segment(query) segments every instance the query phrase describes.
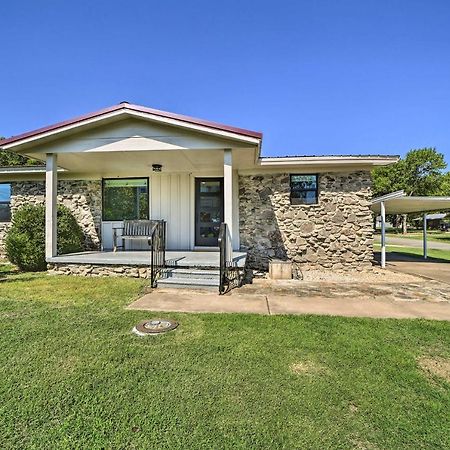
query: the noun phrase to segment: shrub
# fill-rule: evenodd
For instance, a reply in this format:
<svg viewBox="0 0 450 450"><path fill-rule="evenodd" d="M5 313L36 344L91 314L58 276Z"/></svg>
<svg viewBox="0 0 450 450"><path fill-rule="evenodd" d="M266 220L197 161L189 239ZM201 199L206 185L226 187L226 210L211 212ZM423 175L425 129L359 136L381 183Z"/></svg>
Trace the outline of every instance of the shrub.
<svg viewBox="0 0 450 450"><path fill-rule="evenodd" d="M22 270L31 271L39 271L46 270L45 251L45 206L28 205L21 208L14 213L11 227L7 234L5 242L6 252L8 259ZM58 204L57 217L58 226L57 233L57 244L58 254L62 254L81 251L83 247L83 233L78 223L68 208Z"/></svg>

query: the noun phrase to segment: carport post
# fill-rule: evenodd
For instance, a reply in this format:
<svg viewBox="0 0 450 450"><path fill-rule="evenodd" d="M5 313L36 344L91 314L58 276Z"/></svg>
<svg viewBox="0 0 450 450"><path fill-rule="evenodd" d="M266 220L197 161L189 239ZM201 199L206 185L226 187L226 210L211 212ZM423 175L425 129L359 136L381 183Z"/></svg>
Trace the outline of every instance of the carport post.
<svg viewBox="0 0 450 450"><path fill-rule="evenodd" d="M427 214L425 213L423 217L423 255L424 259L427 259Z"/></svg>
<svg viewBox="0 0 450 450"><path fill-rule="evenodd" d="M386 263L386 232L385 227L386 229L385 219L386 221L385 214L385 203L381 201L380 205L381 219L381 267L385 269Z"/></svg>

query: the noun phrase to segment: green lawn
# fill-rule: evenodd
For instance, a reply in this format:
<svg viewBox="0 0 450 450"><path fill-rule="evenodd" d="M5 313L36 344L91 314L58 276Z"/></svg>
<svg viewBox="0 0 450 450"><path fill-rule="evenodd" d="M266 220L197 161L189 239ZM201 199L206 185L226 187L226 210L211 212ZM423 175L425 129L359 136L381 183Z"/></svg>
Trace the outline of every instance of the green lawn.
<svg viewBox="0 0 450 450"><path fill-rule="evenodd" d="M391 252L402 253L407 255L416 256L423 258L423 248L406 247L400 246L387 245L387 253ZM428 249L427 254L429 258L432 258L450 261L450 250ZM381 247L379 244L374 244L374 249L379 252Z"/></svg>
<svg viewBox="0 0 450 450"><path fill-rule="evenodd" d="M179 329L163 336L143 338L130 334L133 324L153 314L124 310L125 306L138 296L143 286L142 282L134 279L95 279L27 274L10 274L5 266L0 274L0 448L148 449L153 448L188 449L209 448L250 449L284 448L289 449L420 449L450 448L450 385L447 379L450 356L450 323L420 320L381 320L304 316L281 316L190 314L170 314L181 323ZM441 374L435 374L435 367L440 367Z"/></svg>
<svg viewBox="0 0 450 450"><path fill-rule="evenodd" d="M443 232L436 230L427 230L427 239L431 241L450 243L450 232ZM409 231L405 236L399 231L395 229L391 229L386 231L388 235L390 235L410 239L422 240L423 236L423 230L415 230ZM380 231L378 229L377 234L380 234Z"/></svg>

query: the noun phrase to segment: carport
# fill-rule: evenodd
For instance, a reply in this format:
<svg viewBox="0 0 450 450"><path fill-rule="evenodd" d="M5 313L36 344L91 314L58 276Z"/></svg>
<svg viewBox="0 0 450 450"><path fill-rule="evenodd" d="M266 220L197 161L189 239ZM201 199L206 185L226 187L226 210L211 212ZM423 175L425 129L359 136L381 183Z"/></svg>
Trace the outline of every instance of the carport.
<svg viewBox="0 0 450 450"><path fill-rule="evenodd" d="M423 213L423 258L427 259L427 213L429 212L450 209L450 197L428 196L407 196L405 192L401 190L373 199L371 208L374 213L381 216L381 267L385 269L386 263L386 214L396 214Z"/></svg>

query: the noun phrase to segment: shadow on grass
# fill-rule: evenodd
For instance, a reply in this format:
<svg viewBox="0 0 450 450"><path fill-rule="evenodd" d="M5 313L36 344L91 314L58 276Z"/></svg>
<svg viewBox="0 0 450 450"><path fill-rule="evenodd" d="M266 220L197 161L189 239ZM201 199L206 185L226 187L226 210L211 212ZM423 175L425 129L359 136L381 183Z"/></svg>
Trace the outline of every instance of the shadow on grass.
<svg viewBox="0 0 450 450"><path fill-rule="evenodd" d="M29 275L25 276L16 277L6 276L2 276L0 273L0 284L6 283L21 282L27 282L32 281L36 279L36 277L30 276ZM17 273L20 274L20 272Z"/></svg>
<svg viewBox="0 0 450 450"><path fill-rule="evenodd" d="M17 267L7 262L2 262L4 263L0 263L0 283L5 283L16 282L20 281L25 282L33 280L35 275L44 272L36 272L32 273L20 271Z"/></svg>
<svg viewBox="0 0 450 450"><path fill-rule="evenodd" d="M430 235L432 236L434 240L441 242L448 243L450 243L450 235L448 236L436 236Z"/></svg>

